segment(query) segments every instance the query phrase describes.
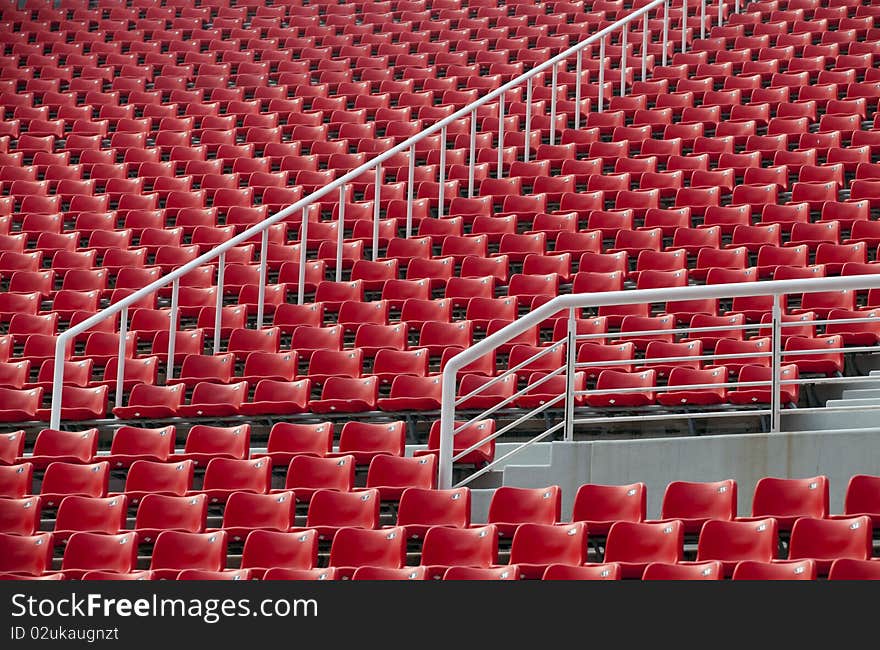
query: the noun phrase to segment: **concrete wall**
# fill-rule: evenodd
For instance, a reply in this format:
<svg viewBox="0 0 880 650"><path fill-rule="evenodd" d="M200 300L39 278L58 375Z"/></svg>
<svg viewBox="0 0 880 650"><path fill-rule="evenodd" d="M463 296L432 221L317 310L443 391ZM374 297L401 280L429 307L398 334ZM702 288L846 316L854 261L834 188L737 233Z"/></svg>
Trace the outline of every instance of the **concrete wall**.
<svg viewBox="0 0 880 650"><path fill-rule="evenodd" d="M711 481L732 478L738 483L738 509L740 514L751 514L751 498L756 481L765 476L788 477L806 477L823 474L829 477L831 513L842 513L844 495L850 476L861 473L880 475L880 430L860 430L833 432L810 432L779 434L755 434L612 441L539 443L551 448L550 463L545 465L513 464L519 462L515 457L503 468L503 484L535 488L557 483L563 489L563 520L570 517L572 501L578 486L586 483L623 484L641 481L648 486L648 517L659 517L664 488L672 480ZM486 521L492 490L473 490L473 522Z"/></svg>

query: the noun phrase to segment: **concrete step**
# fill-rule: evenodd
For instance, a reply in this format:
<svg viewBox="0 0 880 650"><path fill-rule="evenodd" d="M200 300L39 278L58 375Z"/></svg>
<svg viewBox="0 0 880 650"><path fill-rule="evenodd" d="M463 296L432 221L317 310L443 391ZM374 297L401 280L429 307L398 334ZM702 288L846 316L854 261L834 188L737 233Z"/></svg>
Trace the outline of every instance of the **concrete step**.
<svg viewBox="0 0 880 650"><path fill-rule="evenodd" d="M844 390L842 394L842 400L859 399L872 399L880 402L880 388L866 388L860 389Z"/></svg>

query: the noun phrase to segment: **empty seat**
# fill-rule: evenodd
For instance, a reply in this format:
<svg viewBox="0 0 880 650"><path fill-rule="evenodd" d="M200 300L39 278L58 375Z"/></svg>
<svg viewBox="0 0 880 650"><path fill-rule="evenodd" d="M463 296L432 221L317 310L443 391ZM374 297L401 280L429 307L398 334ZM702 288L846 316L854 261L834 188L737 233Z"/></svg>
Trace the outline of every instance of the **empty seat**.
<svg viewBox="0 0 880 650"><path fill-rule="evenodd" d="M41 510L39 497L29 497L27 498L0 498L0 533L20 535L33 535L38 531L40 524Z"/></svg>
<svg viewBox="0 0 880 650"><path fill-rule="evenodd" d="M227 534L222 531L207 533L190 533L164 529L157 537L151 558L150 569L158 579L174 579L181 570L188 569L198 569L210 571L220 571L226 568L227 544Z"/></svg>
<svg viewBox="0 0 880 650"><path fill-rule="evenodd" d="M791 478L763 477L756 484L753 494L751 517L737 517L741 521L749 521L771 517L777 520L780 532L790 532L796 520L801 517L826 518L829 510L829 489L827 476L820 475L807 478Z"/></svg>
<svg viewBox="0 0 880 650"><path fill-rule="evenodd" d="M254 454L253 458L268 457L273 466L288 466L295 456L304 455L323 456L332 451L333 437L333 425L329 421L316 424L305 424L289 422L276 422L272 427L269 433L266 454Z"/></svg>
<svg viewBox="0 0 880 650"><path fill-rule="evenodd" d="M466 487L441 490L409 487L405 489L401 495L397 511L397 525L404 528L408 539L422 539L431 527L445 527L466 528L470 525L471 507L471 496L470 489Z"/></svg>
<svg viewBox="0 0 880 650"><path fill-rule="evenodd" d="M597 564L577 566L562 564L553 564L547 567L542 577L543 580L621 580L621 572L620 565L616 563L608 563L606 564Z"/></svg>
<svg viewBox="0 0 880 650"><path fill-rule="evenodd" d="M114 535L86 532L75 532L71 536L66 545L60 571L69 579L81 579L86 572L96 570L111 571L123 574L131 572L137 565L137 536L132 532L124 532Z"/></svg>
<svg viewBox="0 0 880 650"><path fill-rule="evenodd" d="M676 564L661 562L653 562L647 565L642 576L642 580L720 580L724 578L721 562L709 561L687 564Z"/></svg>
<svg viewBox="0 0 880 650"><path fill-rule="evenodd" d="M362 528L341 528L334 538L330 550L329 565L337 568L340 576L344 579L352 576L357 568L364 566L397 569L402 568L406 561L406 540L405 531L398 527L370 531Z"/></svg>
<svg viewBox="0 0 880 650"><path fill-rule="evenodd" d="M139 503L135 520L134 529L138 536L138 544L152 544L163 530L174 530L185 532L199 533L204 532L207 513L207 498L204 494L187 496L175 496L157 493L144 495Z"/></svg>
<svg viewBox="0 0 880 650"><path fill-rule="evenodd" d="M104 461L92 464L76 464L60 462L51 463L46 470L43 479L40 492L42 504L46 507L57 507L63 498L69 495L78 495L88 497L102 497L106 495L108 489L110 468L108 462Z"/></svg>
<svg viewBox="0 0 880 650"><path fill-rule="evenodd" d="M582 521L570 524L562 525L524 523L517 527L513 537L510 553L510 563L519 566L521 579L540 579L551 564L558 564L580 566L586 561L587 545L587 527Z"/></svg>
<svg viewBox="0 0 880 650"><path fill-rule="evenodd" d="M561 508L561 488L555 484L541 488L523 488L511 486L502 486L496 489L491 498L488 514L488 523L496 524L500 537L512 537L519 525L524 523L555 524L560 520Z"/></svg>
<svg viewBox="0 0 880 650"><path fill-rule="evenodd" d="M52 568L52 552L51 533L39 533L35 535L19 535L0 533L0 575L25 576L39 576Z"/></svg>
<svg viewBox="0 0 880 650"><path fill-rule="evenodd" d="M268 492L271 481L271 464L265 459L258 459L254 460L217 457L210 460L206 468L200 493L206 494L210 503L226 503L229 497L238 492L249 492L259 494L264 494Z"/></svg>
<svg viewBox="0 0 880 650"><path fill-rule="evenodd" d="M724 481L709 482L672 481L666 486L661 507L661 520L679 520L683 525L686 536L699 533L706 522L710 520L729 521L735 519L737 506L737 487L735 481L729 479Z"/></svg>
<svg viewBox="0 0 880 650"><path fill-rule="evenodd" d="M684 527L680 521L672 520L666 522L650 523L645 522L639 523L620 521L613 523L606 538L605 562L616 562L620 564L623 578L631 578L640 579L647 565L653 562L677 563L682 560Z"/></svg>
<svg viewBox="0 0 880 650"><path fill-rule="evenodd" d="M75 532L89 532L109 534L115 534L125 528L127 503L124 495L100 498L82 497L75 494L62 499L55 516L55 525L53 541L57 544L64 542Z"/></svg>
<svg viewBox="0 0 880 650"><path fill-rule="evenodd" d="M355 460L353 455L345 455L333 457L317 457L309 455L296 455L291 460L286 474L284 491L289 491L293 493L297 501L308 503L317 490L335 490L347 492L352 490L355 482Z"/></svg>
<svg viewBox="0 0 880 650"><path fill-rule="evenodd" d="M285 492L274 494L257 494L243 491L230 494L223 512L222 530L226 532L231 542L243 542L253 530L270 530L284 532L288 530L293 520L294 508L294 502L293 493ZM212 532L211 528L206 532Z"/></svg>
<svg viewBox="0 0 880 650"><path fill-rule="evenodd" d="M738 562L746 560L761 562L769 562L776 558L778 547L778 528L776 520L771 518L751 521L708 520L701 529L697 549L697 561L717 560L722 563L724 575L730 578Z"/></svg>
<svg viewBox="0 0 880 650"><path fill-rule="evenodd" d="M315 530L306 530L292 533L258 529L247 535L242 553L241 568L250 570L254 578L266 578L270 571L277 569L306 570L315 568L318 558L318 538Z"/></svg>
<svg viewBox="0 0 880 650"><path fill-rule="evenodd" d="M572 514L572 521L585 523L590 536L605 536L615 521L643 522L646 517L647 499L647 487L643 482L625 485L585 484L579 487L574 499Z"/></svg>
<svg viewBox="0 0 880 650"><path fill-rule="evenodd" d="M494 525L489 524L472 528L459 528L440 525L432 527L425 532L421 553L421 565L425 568L428 579L440 579L450 566L466 566L480 568L487 568L496 564L498 548L498 531Z"/></svg>
<svg viewBox="0 0 880 650"><path fill-rule="evenodd" d="M819 519L811 517L801 517L795 521L791 531L788 560L811 559L816 563L817 576L827 576L833 561L839 558L863 560L870 559L873 553L872 530L871 520L866 515L844 519Z"/></svg>
<svg viewBox="0 0 880 650"><path fill-rule="evenodd" d="M739 562L733 572L732 580L815 580L817 576L816 562L810 559L805 560L781 561L769 563L747 560Z"/></svg>
<svg viewBox="0 0 880 650"><path fill-rule="evenodd" d="M339 529L347 527L377 528L379 524L380 501L378 491L372 489L355 492L344 492L323 489L315 491L310 502L306 520L306 528L314 529L318 532L319 540L332 540Z"/></svg>

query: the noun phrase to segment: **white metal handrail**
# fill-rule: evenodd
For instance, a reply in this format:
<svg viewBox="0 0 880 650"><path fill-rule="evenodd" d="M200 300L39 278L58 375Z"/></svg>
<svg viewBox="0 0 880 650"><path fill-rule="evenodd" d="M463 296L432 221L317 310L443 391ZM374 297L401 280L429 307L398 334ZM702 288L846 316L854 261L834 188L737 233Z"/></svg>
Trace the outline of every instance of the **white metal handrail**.
<svg viewBox="0 0 880 650"><path fill-rule="evenodd" d="M525 150L524 159L528 161L533 78L550 69L554 87L559 66L575 54L580 68L584 49L597 42L604 53L606 37L620 30L625 40L631 23L643 18L642 80L647 78L646 61L648 36L647 17L650 12L663 7L662 60L666 65L670 25L670 0L652 1L486 94L478 99L353 169L280 211L247 229L144 287L61 333L56 340L50 415L50 428L60 427L64 372L64 354L66 347L76 336L120 313L120 340L116 395L117 405L121 401L125 366L124 339L127 332L129 307L171 284L171 321L169 332L167 377L173 374L175 335L178 330L180 278L202 265L217 260L217 293L214 329L214 352L219 351L223 298L223 285L227 251L259 235L261 247L257 312L257 329L263 326L267 272L268 228L302 211L298 287L298 303L303 304L309 221L306 209L320 199L338 190L337 281L342 267L342 245L344 237L346 184L371 171L375 171L375 187L373 225L373 258L377 256L378 248L382 163L399 153L409 152L406 221L406 237L412 236L416 144L439 131L441 138L440 157L445 157L448 126L459 119L469 118L471 127L468 196L473 196L476 159L476 121L478 109L497 99L499 114L497 176L503 175L505 93L526 83ZM605 58L599 69L599 112L603 111ZM442 212L445 165L441 165L438 195ZM627 83L626 68L621 67L620 92L625 96ZM576 101L582 96L582 80L579 74L575 81ZM558 97L553 93L551 97L551 118L556 115ZM682 45L686 46L686 11L682 23ZM550 119L550 143L554 142L556 130L555 122ZM579 126L581 108L575 111L575 127Z"/></svg>
<svg viewBox="0 0 880 650"><path fill-rule="evenodd" d="M663 303L671 301L766 296L773 296L772 321L760 326L771 330L771 350L750 356L771 357L771 381L755 382L759 385L771 384L771 404L767 412L771 417L771 432L780 432L781 411L780 386L807 383L829 383L818 380L782 380L780 369L786 356L836 353L877 352L880 348L868 346L839 347L817 350L782 350L782 327L809 325L811 321L782 322L781 297L790 294L875 289L880 287L880 275L861 275L804 279L738 283L561 295L554 298L496 332L460 352L448 361L442 372L441 428L438 479L439 487L451 487L454 443L454 436L467 426L455 424L457 375L461 369L559 312L568 312L568 345L566 351L566 372L565 411L562 422L567 440L572 440L575 420L574 397L590 391L575 391L573 384L576 365L576 312L581 309L628 304ZM493 408L468 420L474 422L497 410ZM853 322L878 322L876 318L853 318ZM823 319L833 323L844 323L849 319ZM639 359L626 362L643 365L650 362ZM682 415L661 415L652 418L673 418ZM657 330L656 334L670 334L672 330ZM535 438L522 445L519 449L534 443ZM544 431L538 438L543 439L549 434ZM639 388L628 392L644 391L649 389ZM637 332L625 333L637 337ZM597 417L596 422L605 420Z"/></svg>

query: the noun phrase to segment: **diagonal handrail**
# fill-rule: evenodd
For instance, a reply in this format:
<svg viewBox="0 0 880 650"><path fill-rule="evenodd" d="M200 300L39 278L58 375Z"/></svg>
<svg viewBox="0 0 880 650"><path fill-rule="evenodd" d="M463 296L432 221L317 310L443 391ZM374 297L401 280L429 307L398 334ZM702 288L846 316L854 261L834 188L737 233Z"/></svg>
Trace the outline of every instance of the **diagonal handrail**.
<svg viewBox="0 0 880 650"><path fill-rule="evenodd" d="M498 98L502 98L500 111L503 119L503 97L506 92L527 82L537 75L551 68L555 72L559 64L598 41L604 46L605 37L663 5L664 9L663 43L668 41L670 0L652 0L652 1L502 85L478 99L403 141L269 217L245 230L162 277L61 333L56 342L50 420L50 427L58 428L60 424L64 371L64 347L75 337L116 314L127 316L128 308L167 285L172 284L172 322L169 340L173 342L176 329L176 302L180 278L201 265L218 259L218 293L215 329L215 351L219 342L220 308L222 304L222 279L227 251L259 235L262 243L258 314L262 317L266 274L266 256L268 241L268 228L306 208L332 192L340 190L340 206L344 205L344 188L346 184L372 170L380 170L383 162L395 155L409 150L413 153L416 144L439 131L445 134L447 125L470 115L473 136L477 109ZM414 158L411 154L409 164L410 172L408 212L408 236L411 223ZM306 237L302 235L300 256L301 264L307 254ZM339 214L341 239L344 223L344 208L340 207ZM301 303L304 278L301 268L298 295ZM120 354L119 383L124 373L124 358ZM499 157L502 150L503 132L499 132ZM600 105L604 94L604 86L600 83L599 91ZM303 231L307 229L307 215L303 213ZM626 82L625 69L621 78L622 87ZM173 355L169 355L169 367L173 367ZM580 95L580 77L578 75L577 90ZM376 235L377 220L374 224L374 243ZM473 151L472 147L471 170L473 174ZM377 172L376 187L380 186ZM647 19L644 31L647 38ZM555 95L552 104L555 112ZM551 133L555 132L555 127L551 126Z"/></svg>

